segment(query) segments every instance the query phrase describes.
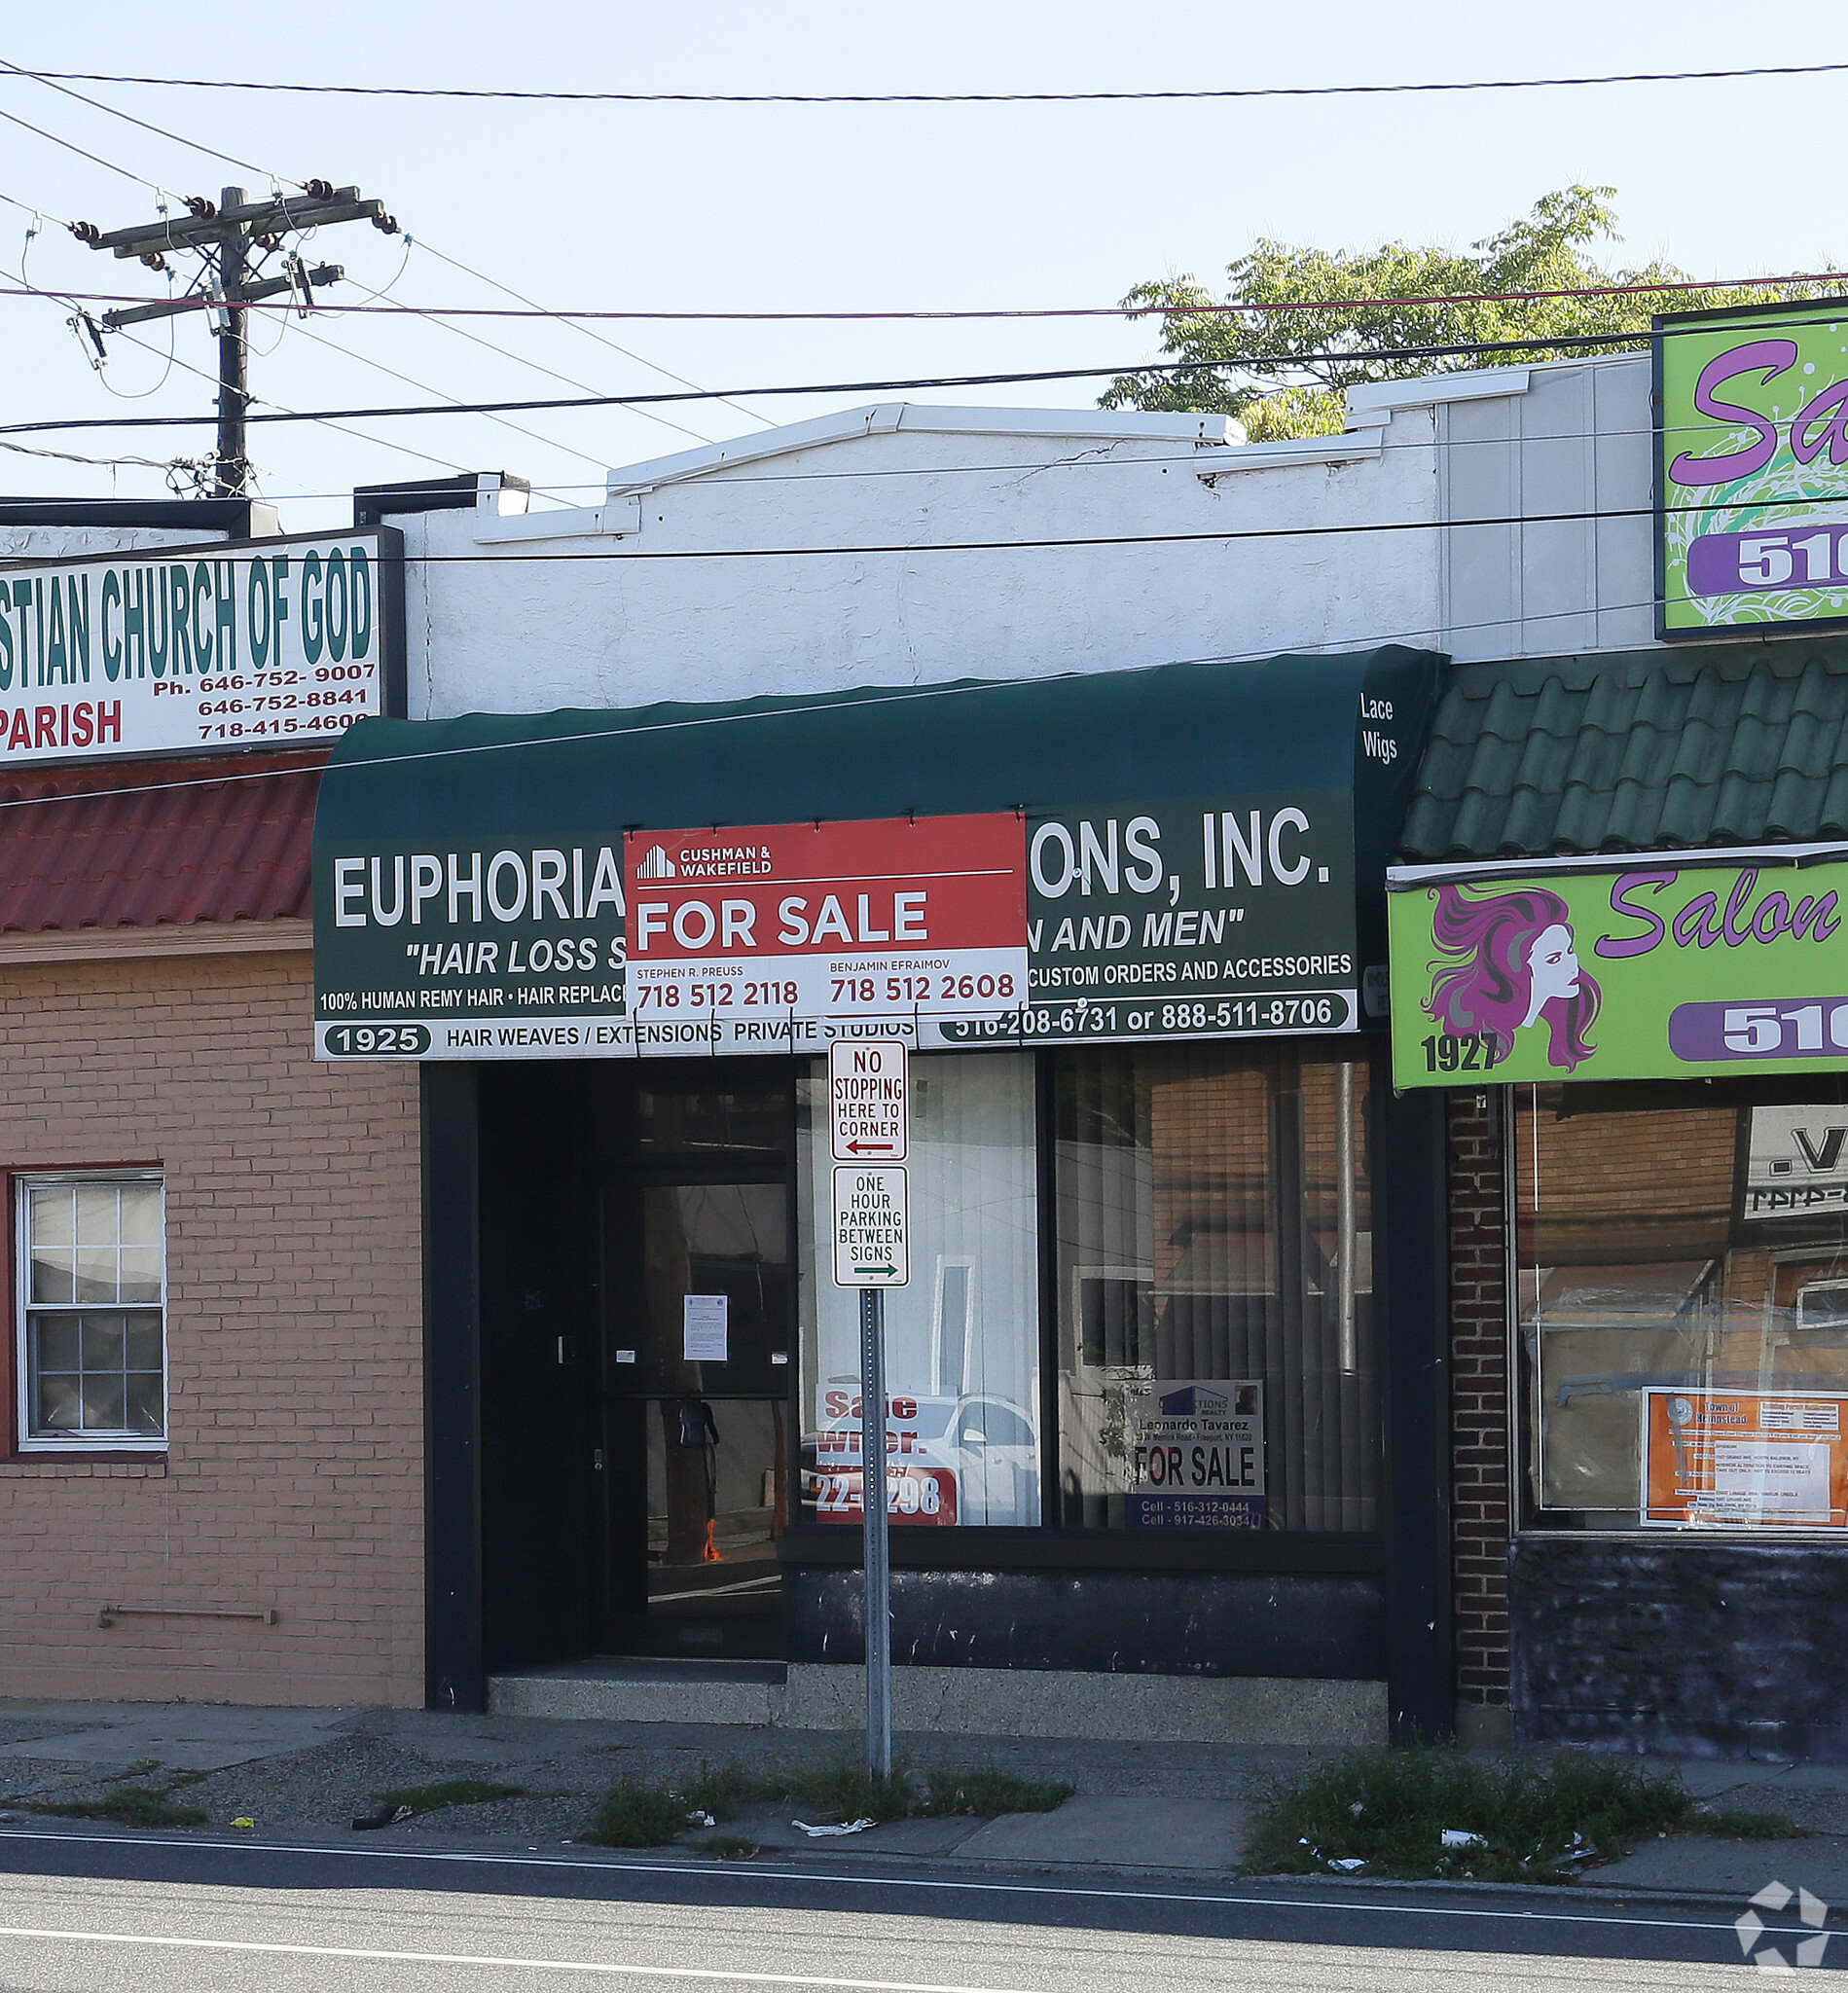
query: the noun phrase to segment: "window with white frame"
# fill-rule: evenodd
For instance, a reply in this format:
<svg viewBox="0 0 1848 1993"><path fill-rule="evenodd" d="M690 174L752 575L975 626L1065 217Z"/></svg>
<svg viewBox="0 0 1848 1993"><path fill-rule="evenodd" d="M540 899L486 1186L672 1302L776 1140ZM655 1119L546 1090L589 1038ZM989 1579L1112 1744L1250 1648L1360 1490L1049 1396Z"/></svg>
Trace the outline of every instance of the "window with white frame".
<svg viewBox="0 0 1848 1993"><path fill-rule="evenodd" d="M24 1450L81 1447L158 1449L165 1439L165 1291L163 1185L156 1173L21 1175L17 1184L19 1347L19 1443Z"/></svg>

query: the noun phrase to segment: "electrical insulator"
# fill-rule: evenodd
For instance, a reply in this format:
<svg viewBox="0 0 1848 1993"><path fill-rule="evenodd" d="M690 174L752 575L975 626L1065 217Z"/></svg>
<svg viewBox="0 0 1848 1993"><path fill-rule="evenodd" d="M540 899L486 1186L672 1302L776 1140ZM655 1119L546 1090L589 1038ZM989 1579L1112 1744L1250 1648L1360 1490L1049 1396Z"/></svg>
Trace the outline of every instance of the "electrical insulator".
<svg viewBox="0 0 1848 1993"><path fill-rule="evenodd" d="M276 249L279 245L279 238L273 235L264 234L252 237L254 246L268 251Z"/></svg>
<svg viewBox="0 0 1848 1993"><path fill-rule="evenodd" d="M331 183L319 178L305 182L304 190L311 199L324 201L333 199L335 191Z"/></svg>
<svg viewBox="0 0 1848 1993"><path fill-rule="evenodd" d="M101 232L95 224L86 221L78 221L68 225L71 234L78 239L91 246L99 245L101 240Z"/></svg>
<svg viewBox="0 0 1848 1993"><path fill-rule="evenodd" d="M157 251L150 251L142 254L138 260L151 271L165 272L168 267L163 254Z"/></svg>
<svg viewBox="0 0 1848 1993"><path fill-rule="evenodd" d="M186 197L184 200L185 205L195 218L204 220L216 218L218 211L217 206L208 199L201 197Z"/></svg>
<svg viewBox="0 0 1848 1993"><path fill-rule="evenodd" d="M372 218L376 229L388 236L399 234L400 226L395 216L386 214Z"/></svg>

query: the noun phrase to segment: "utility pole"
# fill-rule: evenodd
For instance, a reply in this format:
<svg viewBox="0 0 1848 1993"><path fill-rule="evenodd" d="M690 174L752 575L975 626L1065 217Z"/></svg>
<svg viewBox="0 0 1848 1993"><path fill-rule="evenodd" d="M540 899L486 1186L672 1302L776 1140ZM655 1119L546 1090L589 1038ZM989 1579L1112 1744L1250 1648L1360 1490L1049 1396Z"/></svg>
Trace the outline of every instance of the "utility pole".
<svg viewBox="0 0 1848 1993"><path fill-rule="evenodd" d="M187 215L104 233L89 222L72 223L70 233L92 248L109 250L119 259L135 258L154 271L167 271L169 254L196 253L201 261L193 285L183 297L107 311L99 321L82 313L83 322L100 356L104 351L102 335L137 323L198 311L214 314L219 347L217 435L213 480L215 496L248 495L248 304L287 293L304 318L311 312L314 288L341 280L345 272L338 265L308 266L287 241L304 231L363 219L387 235L398 233L399 225L379 199L361 199L357 187L335 188L323 180L310 180L300 194L249 201L242 188L224 188L218 204L197 197L186 199ZM280 257L280 274L266 276L260 272L272 255Z"/></svg>

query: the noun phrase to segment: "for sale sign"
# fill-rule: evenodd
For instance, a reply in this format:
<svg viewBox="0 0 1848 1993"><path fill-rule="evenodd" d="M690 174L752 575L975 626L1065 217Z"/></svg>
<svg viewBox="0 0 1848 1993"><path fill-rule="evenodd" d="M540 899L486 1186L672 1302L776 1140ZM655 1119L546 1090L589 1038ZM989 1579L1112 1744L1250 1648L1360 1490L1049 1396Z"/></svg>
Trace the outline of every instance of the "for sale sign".
<svg viewBox="0 0 1848 1993"><path fill-rule="evenodd" d="M0 567L0 768L185 752L328 743L360 717L402 712L401 534L380 528L330 536L141 551L72 562L31 562Z"/></svg>
<svg viewBox="0 0 1848 1993"><path fill-rule="evenodd" d="M1263 1529L1267 1522L1261 1382L1235 1380L1154 1380L1132 1400L1126 1522L1132 1527L1181 1529Z"/></svg>
<svg viewBox="0 0 1848 1993"><path fill-rule="evenodd" d="M656 1023L749 1027L797 1019L900 1019L1018 1012L1028 994L1025 832L1018 815L996 814L627 834L629 1009L637 1028Z"/></svg>

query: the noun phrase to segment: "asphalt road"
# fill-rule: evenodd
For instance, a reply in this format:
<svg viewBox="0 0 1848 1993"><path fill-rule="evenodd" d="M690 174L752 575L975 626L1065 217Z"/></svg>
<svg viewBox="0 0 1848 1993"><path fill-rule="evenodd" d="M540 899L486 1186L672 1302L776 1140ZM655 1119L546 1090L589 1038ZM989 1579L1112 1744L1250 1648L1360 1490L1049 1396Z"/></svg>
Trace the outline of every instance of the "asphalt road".
<svg viewBox="0 0 1848 1993"><path fill-rule="evenodd" d="M125 1833L0 1831L0 1993L527 1993L574 1987L589 1993L751 1993L758 1988L838 1993L1192 1993L1217 1985L1247 1993L1614 1993L1617 1988L1721 1989L1763 1984L1742 1956L1729 1912L1702 1906L1366 1892L1321 1898L1314 1887L1112 1882L1078 1876L1007 1878L629 1858L562 1848L515 1859L437 1849L380 1853ZM1848 1936L1829 1944L1848 1961Z"/></svg>

